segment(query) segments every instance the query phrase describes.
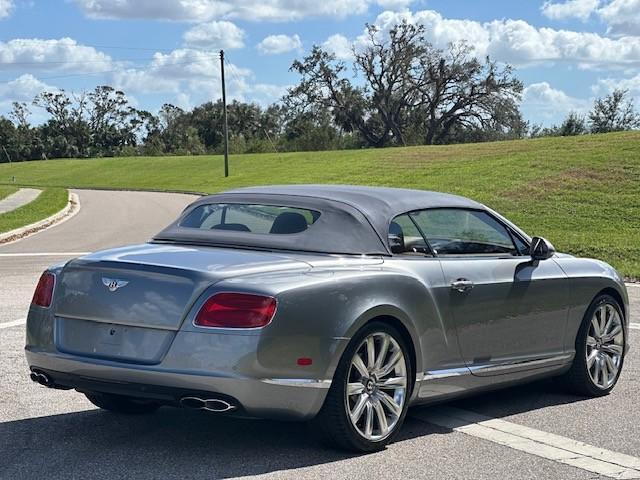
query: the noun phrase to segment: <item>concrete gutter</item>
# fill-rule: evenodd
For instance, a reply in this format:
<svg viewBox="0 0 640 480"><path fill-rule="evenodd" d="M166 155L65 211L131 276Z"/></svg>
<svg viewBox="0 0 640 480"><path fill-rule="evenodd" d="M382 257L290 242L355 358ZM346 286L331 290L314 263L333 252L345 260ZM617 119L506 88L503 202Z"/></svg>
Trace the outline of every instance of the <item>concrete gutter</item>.
<svg viewBox="0 0 640 480"><path fill-rule="evenodd" d="M0 245L9 244L40 232L53 226L64 222L76 215L80 209L80 201L77 194L69 192L69 197L67 205L60 211L49 217L29 225L4 233L0 233Z"/></svg>

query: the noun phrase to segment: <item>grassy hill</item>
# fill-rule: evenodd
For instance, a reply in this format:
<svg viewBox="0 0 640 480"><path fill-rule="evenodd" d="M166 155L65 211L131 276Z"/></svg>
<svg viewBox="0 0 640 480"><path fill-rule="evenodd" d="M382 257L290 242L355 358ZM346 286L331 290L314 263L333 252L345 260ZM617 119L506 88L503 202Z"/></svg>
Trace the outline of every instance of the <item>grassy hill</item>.
<svg viewBox="0 0 640 480"><path fill-rule="evenodd" d="M339 183L395 186L451 192L476 199L503 213L531 234L546 236L562 251L601 258L610 262L629 278L640 278L640 132L563 138L550 138L493 143L330 152L241 155L231 156L231 177L224 180L222 157L216 156L155 158L151 157L43 161L0 165L0 184L8 185L13 176L17 185L52 187L184 190L199 192L215 192L238 186L295 183Z"/></svg>

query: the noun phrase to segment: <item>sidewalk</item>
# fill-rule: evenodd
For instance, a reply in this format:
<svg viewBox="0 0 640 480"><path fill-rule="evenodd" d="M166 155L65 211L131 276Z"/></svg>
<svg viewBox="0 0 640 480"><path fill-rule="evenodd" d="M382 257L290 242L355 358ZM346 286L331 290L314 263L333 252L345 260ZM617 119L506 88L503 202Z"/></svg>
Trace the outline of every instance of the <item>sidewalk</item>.
<svg viewBox="0 0 640 480"><path fill-rule="evenodd" d="M31 202L37 198L41 192L41 190L28 188L23 188L0 201L0 214L2 214L16 209Z"/></svg>

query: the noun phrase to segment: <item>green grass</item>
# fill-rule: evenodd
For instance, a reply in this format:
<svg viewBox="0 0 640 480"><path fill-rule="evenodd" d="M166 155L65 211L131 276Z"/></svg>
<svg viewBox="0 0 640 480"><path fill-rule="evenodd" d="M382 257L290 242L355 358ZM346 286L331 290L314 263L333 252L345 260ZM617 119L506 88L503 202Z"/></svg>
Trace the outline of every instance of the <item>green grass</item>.
<svg viewBox="0 0 640 480"><path fill-rule="evenodd" d="M16 187L8 186L4 186L0 185L0 201L13 193L14 193L19 189Z"/></svg>
<svg viewBox="0 0 640 480"><path fill-rule="evenodd" d="M0 233L10 231L42 220L58 212L64 208L68 201L68 194L66 189L60 188L45 188L35 200L21 207L6 213L0 215Z"/></svg>
<svg viewBox="0 0 640 480"><path fill-rule="evenodd" d="M576 254L598 257L610 262L629 278L640 278L640 131L579 137L553 138L461 145L330 152L247 155L231 156L231 177L224 180L222 158L217 156L38 161L0 165L0 184L8 183L13 175L17 184L51 187L107 187L129 189L185 190L199 192L216 192L238 186L295 183L342 183L395 186L451 192L474 198L503 213L531 234L546 236L561 250Z"/></svg>

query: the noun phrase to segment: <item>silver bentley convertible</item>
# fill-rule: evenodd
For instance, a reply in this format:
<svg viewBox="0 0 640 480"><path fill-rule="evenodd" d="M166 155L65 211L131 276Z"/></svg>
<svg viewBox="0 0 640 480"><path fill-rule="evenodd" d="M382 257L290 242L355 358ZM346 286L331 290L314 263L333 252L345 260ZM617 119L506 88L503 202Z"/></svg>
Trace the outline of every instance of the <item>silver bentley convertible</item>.
<svg viewBox="0 0 640 480"><path fill-rule="evenodd" d="M466 198L433 192L367 187L305 185L240 189L202 198L186 208L177 220L148 243L94 253L48 269L40 278L28 316L26 354L33 380L49 388L78 390L100 408L121 413L150 413L165 405L250 417L310 420L324 440L356 452L380 450L398 434L409 406L428 403L544 377L563 376L563 384L582 396L602 396L612 391L619 377L627 348L628 298L622 277L606 263L557 253L546 239L531 237L491 209Z"/></svg>

